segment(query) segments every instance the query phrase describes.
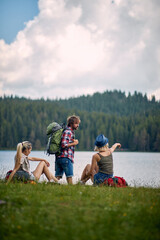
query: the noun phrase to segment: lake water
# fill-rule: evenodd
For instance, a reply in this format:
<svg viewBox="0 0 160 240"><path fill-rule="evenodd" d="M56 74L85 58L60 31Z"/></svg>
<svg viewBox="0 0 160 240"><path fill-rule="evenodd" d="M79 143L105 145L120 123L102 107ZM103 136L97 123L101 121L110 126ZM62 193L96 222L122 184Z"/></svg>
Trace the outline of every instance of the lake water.
<svg viewBox="0 0 160 240"><path fill-rule="evenodd" d="M127 181L130 186L158 187L160 187L160 153L152 153L130 152L113 152L114 168L114 175L122 177ZM80 178L83 170L87 163L91 163L92 155L96 152L75 152L74 174L73 181L75 184ZM0 178L4 178L6 172L14 167L14 157L17 151L0 151ZM50 162L50 170L54 175L55 160L54 155L47 156L43 151L32 151L30 155L32 157L37 157L44 158ZM38 163L39 162L31 162L30 160L31 171L35 169ZM63 183L66 183L65 175L62 180ZM43 175L40 179L42 181L46 179ZM87 184L92 184L91 181L88 181Z"/></svg>

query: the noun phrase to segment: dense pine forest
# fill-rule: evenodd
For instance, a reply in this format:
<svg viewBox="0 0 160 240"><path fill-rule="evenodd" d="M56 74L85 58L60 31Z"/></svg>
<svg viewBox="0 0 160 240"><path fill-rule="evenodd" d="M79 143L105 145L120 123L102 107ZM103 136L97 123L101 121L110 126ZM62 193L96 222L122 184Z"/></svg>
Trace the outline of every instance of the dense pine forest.
<svg viewBox="0 0 160 240"><path fill-rule="evenodd" d="M131 93L126 97L125 93L120 91L107 91L103 93L98 93L98 92L92 95L85 96L81 96L76 98L72 98L65 100L58 100L57 102L69 109L77 109L77 105L79 110L84 111L84 110L88 112L103 112L109 114L115 114L118 116L131 116L135 114L151 114L151 113L155 115L160 109L160 103L156 102L154 97L153 95L152 100L148 100L146 93L144 96L140 93L135 92L131 97Z"/></svg>
<svg viewBox="0 0 160 240"><path fill-rule="evenodd" d="M79 145L75 148L78 150L87 150L92 151L94 147L94 141L96 136L101 133L105 134L109 139L109 144L111 145L115 142L120 142L122 145L122 149L130 151L151 151L160 152L160 102L157 102L153 96L150 101L147 96L136 92L132 95L130 93L127 97L124 92L118 91L106 91L103 93L96 93L92 95L82 96L75 98L54 100L44 99L35 100L10 96L9 98L5 96L0 98L0 149L16 149L17 143L26 140L32 141L34 151L37 149L41 150L45 149L47 141L46 128L50 122L55 121L60 123L64 123L69 115L75 114L80 116L81 122L79 129L76 133L76 136L79 140Z"/></svg>

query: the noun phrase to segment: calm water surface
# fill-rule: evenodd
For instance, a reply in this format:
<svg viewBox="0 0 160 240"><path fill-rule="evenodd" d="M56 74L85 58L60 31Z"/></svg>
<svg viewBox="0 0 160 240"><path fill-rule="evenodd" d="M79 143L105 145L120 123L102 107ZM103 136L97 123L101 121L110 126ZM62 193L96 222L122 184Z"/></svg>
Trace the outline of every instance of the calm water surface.
<svg viewBox="0 0 160 240"><path fill-rule="evenodd" d="M114 175L120 176L125 178L130 186L135 186L156 187L160 187L160 153L150 153L128 152L113 152L114 168ZM96 152L75 152L74 175L73 180L75 184L80 178L83 170L86 165L91 162L92 155ZM0 151L0 177L3 178L8 170L13 169L14 165L14 157L17 151ZM44 158L50 162L50 171L54 174L55 159L54 155L48 156L42 151L32 151L30 156ZM37 162L31 162L30 160L31 171L35 169L37 165ZM61 182L66 183L65 177L64 176ZM40 180L46 180L43 175ZM87 184L93 184L89 180Z"/></svg>

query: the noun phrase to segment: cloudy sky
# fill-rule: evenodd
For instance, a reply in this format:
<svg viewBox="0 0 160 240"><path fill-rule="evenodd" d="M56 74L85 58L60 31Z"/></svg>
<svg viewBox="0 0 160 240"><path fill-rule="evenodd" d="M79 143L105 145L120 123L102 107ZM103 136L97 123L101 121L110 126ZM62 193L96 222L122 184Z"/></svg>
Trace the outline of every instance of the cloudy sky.
<svg viewBox="0 0 160 240"><path fill-rule="evenodd" d="M117 89L122 91L134 93L136 91L149 94L147 96L155 95L157 100L160 100L160 0L42 0L0 0L0 95L11 95L23 96L33 98L63 98L85 94L91 94L98 91L100 92Z"/></svg>

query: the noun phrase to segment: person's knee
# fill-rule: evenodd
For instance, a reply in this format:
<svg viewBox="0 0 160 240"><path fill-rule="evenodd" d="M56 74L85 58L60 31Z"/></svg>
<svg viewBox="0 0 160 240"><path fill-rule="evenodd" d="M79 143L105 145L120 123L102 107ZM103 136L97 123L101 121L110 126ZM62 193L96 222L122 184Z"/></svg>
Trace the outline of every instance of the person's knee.
<svg viewBox="0 0 160 240"><path fill-rule="evenodd" d="M42 171L42 173L47 166L45 162L43 161L42 160L39 164L39 169L43 170Z"/></svg>
<svg viewBox="0 0 160 240"><path fill-rule="evenodd" d="M41 166L45 167L44 166L48 167L47 166L47 164L43 161L40 162Z"/></svg>
<svg viewBox="0 0 160 240"><path fill-rule="evenodd" d="M87 164L85 170L86 175L90 174L91 166L90 164Z"/></svg>
<svg viewBox="0 0 160 240"><path fill-rule="evenodd" d="M87 164L86 167L88 169L90 169L91 165L89 164Z"/></svg>

